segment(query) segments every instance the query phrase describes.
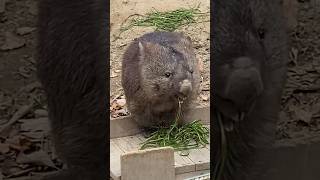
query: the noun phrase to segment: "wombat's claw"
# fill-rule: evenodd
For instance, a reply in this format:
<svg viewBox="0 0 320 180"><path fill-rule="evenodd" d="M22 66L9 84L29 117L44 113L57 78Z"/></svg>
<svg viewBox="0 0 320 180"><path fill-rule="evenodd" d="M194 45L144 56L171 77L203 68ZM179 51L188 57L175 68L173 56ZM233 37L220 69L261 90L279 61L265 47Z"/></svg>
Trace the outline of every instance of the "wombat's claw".
<svg viewBox="0 0 320 180"><path fill-rule="evenodd" d="M147 138L151 136L150 135L157 129L155 128L143 128L143 129L142 133L143 137Z"/></svg>
<svg viewBox="0 0 320 180"><path fill-rule="evenodd" d="M231 118L232 120L236 122L239 122L244 120L246 116L246 113L244 112L240 112L236 114L234 114Z"/></svg>
<svg viewBox="0 0 320 180"><path fill-rule="evenodd" d="M142 131L142 136L145 138L151 137L150 136L151 133L150 132Z"/></svg>
<svg viewBox="0 0 320 180"><path fill-rule="evenodd" d="M240 112L239 115L239 121L242 121L245 117L246 113L242 112Z"/></svg>
<svg viewBox="0 0 320 180"><path fill-rule="evenodd" d="M187 97L178 97L178 100L180 104L182 104L186 98Z"/></svg>
<svg viewBox="0 0 320 180"><path fill-rule="evenodd" d="M233 122L229 122L229 123L224 124L224 129L228 132L229 132L233 131L234 127L234 126Z"/></svg>

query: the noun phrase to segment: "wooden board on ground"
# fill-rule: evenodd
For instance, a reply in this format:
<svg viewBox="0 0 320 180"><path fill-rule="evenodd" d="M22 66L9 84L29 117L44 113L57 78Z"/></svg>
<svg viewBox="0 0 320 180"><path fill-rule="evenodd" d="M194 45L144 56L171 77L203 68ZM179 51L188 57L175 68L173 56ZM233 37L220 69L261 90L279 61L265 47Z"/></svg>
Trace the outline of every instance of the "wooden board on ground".
<svg viewBox="0 0 320 180"><path fill-rule="evenodd" d="M133 135L140 133L141 131L135 122L132 120L131 116L126 116L124 117L112 119L110 121L110 138L115 138ZM190 110L190 111L186 117L185 122L190 122L196 120L200 120L205 124L210 124L210 107L204 107L200 106Z"/></svg>
<svg viewBox="0 0 320 180"><path fill-rule="evenodd" d="M121 168L122 164L120 163L120 159L121 155L123 155L127 153L131 153L137 151L141 147L141 143L147 140L141 134L137 134L133 136L128 136L124 137L111 139L110 142L110 173L111 177L115 180L120 180L122 175ZM208 144L206 147L202 148L189 150L189 156L181 156L179 152L173 152L174 160L174 171L176 175L187 173L196 172L210 169L210 147ZM150 164L154 160L149 159Z"/></svg>
<svg viewBox="0 0 320 180"><path fill-rule="evenodd" d="M132 177L139 179L139 170L140 174L145 171L149 172L153 171L152 166L144 167L144 165L139 165L147 161L157 167L154 156L150 156L148 160L144 159L144 153L147 151L140 151L138 150L146 139L142 136L139 128L130 116L115 119L111 119L110 124L110 176L115 180L127 180ZM172 152L171 156L173 160L171 170L168 171L174 171L175 178L180 177L181 174L196 174L210 169L210 148L208 144L207 146L202 148L189 150L189 156L181 156L179 152ZM198 107L190 111L190 115L185 116L189 118L184 121L190 122L195 120L199 120L209 128L210 120L210 107ZM147 150L157 152L158 148L154 148ZM154 177L148 176L144 179L154 179ZM164 178L163 175L159 175L160 180ZM161 156L159 151L157 155ZM169 155L161 155L169 157Z"/></svg>
<svg viewBox="0 0 320 180"><path fill-rule="evenodd" d="M120 180L121 172L121 166L120 162L121 158L120 159L122 153L124 153L116 144L113 140L110 140L110 171L111 171L110 175L113 179L114 180Z"/></svg>
<svg viewBox="0 0 320 180"><path fill-rule="evenodd" d="M163 179L170 180L175 180L173 148L169 147L159 148L136 151L122 155L121 158L121 180L165 180Z"/></svg>
<svg viewBox="0 0 320 180"><path fill-rule="evenodd" d="M175 180L185 180L191 178L195 180L209 180L209 178L204 179L206 178L199 179L201 178L194 179L194 177L205 175L211 172L209 171L211 170L205 170L203 171L199 171L187 173L185 173L177 175Z"/></svg>
<svg viewBox="0 0 320 180"><path fill-rule="evenodd" d="M188 172L193 172L195 171L195 167L194 162L190 160L191 159L185 156L181 156L180 153L181 152L174 152L175 166L175 173L178 174ZM140 140L141 143L145 141L146 140L141 134L137 134L139 135L136 135Z"/></svg>

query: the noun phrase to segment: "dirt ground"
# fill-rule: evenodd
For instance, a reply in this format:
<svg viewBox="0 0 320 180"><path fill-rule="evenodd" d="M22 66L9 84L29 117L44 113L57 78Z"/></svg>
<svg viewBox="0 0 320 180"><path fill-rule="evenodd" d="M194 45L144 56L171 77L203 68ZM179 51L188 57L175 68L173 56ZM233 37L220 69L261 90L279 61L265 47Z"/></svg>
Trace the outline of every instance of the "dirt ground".
<svg viewBox="0 0 320 180"><path fill-rule="evenodd" d="M288 77L282 101L282 110L280 114L280 119L278 125L278 139L287 140L295 142L306 143L311 139L315 140L319 140L320 128L320 48L320 24L318 20L320 19L320 3L315 1L298 1L295 6L290 8L297 8L297 18L291 18L291 25L293 29L290 33L290 47ZM296 23L294 19L297 19Z"/></svg>
<svg viewBox="0 0 320 180"><path fill-rule="evenodd" d="M62 167L61 162L56 158L49 139L48 130L46 106L41 88L35 77L35 40L37 11L36 6L37 0L0 0L0 170L0 179L28 179L27 176L37 176ZM318 21L320 17L320 5L312 4L316 1L299 1L296 6L298 10L297 23L290 34L291 45L290 50L290 59L288 79L283 99L283 109L280 115L278 134L278 139L305 142L320 138L320 25ZM153 31L153 28L135 28L125 32L116 40L121 23L130 15L137 13L144 14L150 11L152 7L160 11L176 9L182 7L196 6L195 2L190 0L158 0L156 5L147 0L120 0L111 2L111 35L110 44L111 69L110 92L111 98L120 97L123 92L120 84L121 72L121 57L125 49L132 39L146 32ZM193 39L197 56L204 64L201 87L201 95L197 101L207 106L210 100L209 93L210 82L209 77L210 40L209 35L209 22L205 22L183 27L177 30L186 33ZM209 11L209 1L201 1L200 8L203 13Z"/></svg>

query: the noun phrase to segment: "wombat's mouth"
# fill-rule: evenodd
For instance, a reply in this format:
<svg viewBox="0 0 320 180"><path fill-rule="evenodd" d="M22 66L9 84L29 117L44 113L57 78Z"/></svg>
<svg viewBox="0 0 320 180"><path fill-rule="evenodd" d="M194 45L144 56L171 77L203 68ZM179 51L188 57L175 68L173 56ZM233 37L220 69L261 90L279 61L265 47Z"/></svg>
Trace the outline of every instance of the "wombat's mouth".
<svg viewBox="0 0 320 180"><path fill-rule="evenodd" d="M179 93L175 95L175 97L177 100L182 102L187 99L188 96L187 96L183 94Z"/></svg>

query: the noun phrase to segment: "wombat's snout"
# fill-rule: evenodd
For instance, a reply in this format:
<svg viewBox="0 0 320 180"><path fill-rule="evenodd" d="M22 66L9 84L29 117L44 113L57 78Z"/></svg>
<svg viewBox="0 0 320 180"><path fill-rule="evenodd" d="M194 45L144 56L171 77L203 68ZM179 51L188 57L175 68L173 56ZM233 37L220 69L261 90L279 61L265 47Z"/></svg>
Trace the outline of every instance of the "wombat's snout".
<svg viewBox="0 0 320 180"><path fill-rule="evenodd" d="M186 79L181 82L180 83L180 89L178 95L181 98L185 98L191 93L192 89L192 84L190 80Z"/></svg>
<svg viewBox="0 0 320 180"><path fill-rule="evenodd" d="M245 111L247 110L255 99L263 90L263 85L261 77L260 71L257 67L253 66L253 63L251 59L246 57L243 57L236 59L233 64L234 68L235 68L228 78L227 85L225 91L225 93L231 100Z"/></svg>

